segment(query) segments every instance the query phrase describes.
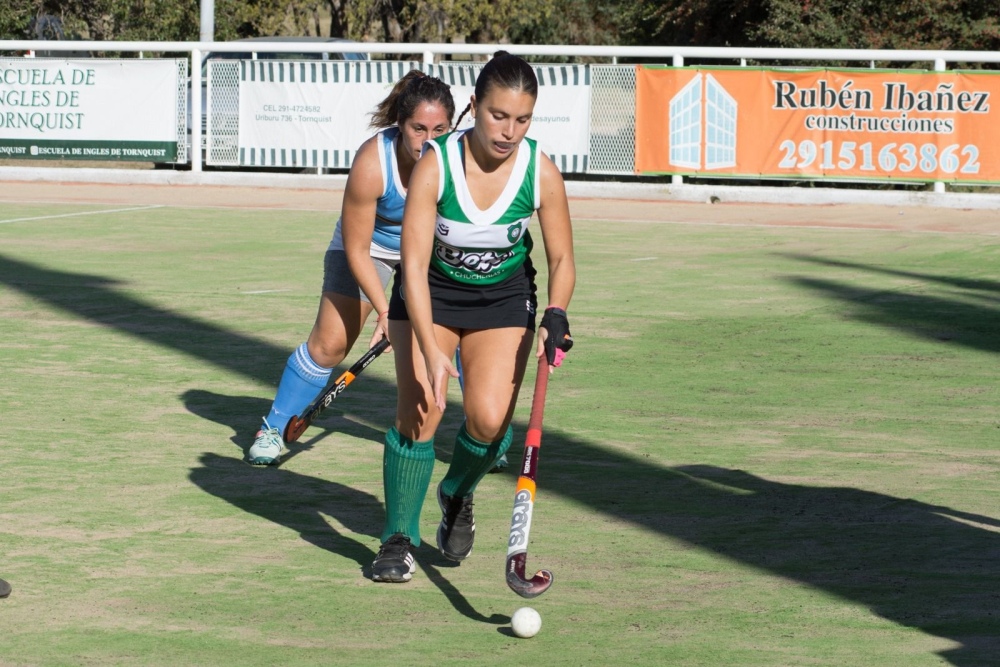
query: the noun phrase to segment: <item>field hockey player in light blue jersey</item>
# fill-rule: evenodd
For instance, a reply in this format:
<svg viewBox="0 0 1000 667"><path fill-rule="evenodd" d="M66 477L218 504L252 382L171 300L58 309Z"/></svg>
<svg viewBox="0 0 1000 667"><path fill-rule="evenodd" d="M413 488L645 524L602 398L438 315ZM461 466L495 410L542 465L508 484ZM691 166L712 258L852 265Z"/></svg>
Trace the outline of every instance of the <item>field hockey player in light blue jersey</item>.
<svg viewBox="0 0 1000 667"><path fill-rule="evenodd" d="M477 79L470 107L475 126L433 140L413 171L402 230L401 258L390 297L389 329L395 352L398 397L395 426L387 432L383 466L386 512L381 547L372 566L372 579L381 582L408 582L416 568L412 549L420 543L419 518L435 465L434 436L443 415L449 379L459 376L452 356L460 349L465 420L458 433L448 469L436 492L442 516L437 532L437 545L443 556L460 562L471 553L474 539L473 494L478 483L510 447L513 438L510 426L517 397L535 339L536 293L529 222L537 211L548 269L548 303L538 331L537 358L544 354L555 367L572 345L566 313L576 283L572 233L564 182L556 166L527 135L538 92L538 82L529 63L501 50L486 64Z"/></svg>
<svg viewBox="0 0 1000 667"><path fill-rule="evenodd" d="M288 358L273 404L245 457L252 466L277 465L285 449L282 436L288 421L309 406L328 383L333 368L347 356L373 310L378 313L370 346L388 334L386 287L400 256L400 228L409 180L424 143L451 130L455 107L448 84L414 69L401 79L372 114L371 127L381 130L360 147L350 169L343 200L342 213L325 256L323 289L316 320L309 337Z"/></svg>

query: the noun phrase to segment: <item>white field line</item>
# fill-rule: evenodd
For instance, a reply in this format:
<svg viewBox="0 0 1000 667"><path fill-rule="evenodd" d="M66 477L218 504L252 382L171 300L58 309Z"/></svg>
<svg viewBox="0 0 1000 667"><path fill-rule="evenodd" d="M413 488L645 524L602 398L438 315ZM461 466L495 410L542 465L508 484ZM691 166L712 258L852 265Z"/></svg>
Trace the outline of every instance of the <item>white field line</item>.
<svg viewBox="0 0 1000 667"><path fill-rule="evenodd" d="M61 214L42 216L19 218L0 220L0 224L53 219L101 214L105 214L155 209L164 207L160 205L148 205L150 206L135 207L116 209L109 209Z"/></svg>
<svg viewBox="0 0 1000 667"><path fill-rule="evenodd" d="M270 290L258 290L242 292L242 294L247 295L258 295L263 294L282 293L292 291L288 289L272 289Z"/></svg>
<svg viewBox="0 0 1000 667"><path fill-rule="evenodd" d="M973 519L957 516L947 513L933 512L938 516L943 518L949 520L964 524L981 530L987 530L996 533L1000 533L1000 526L992 524L979 522Z"/></svg>
<svg viewBox="0 0 1000 667"><path fill-rule="evenodd" d="M171 204L149 205L148 208L195 209L207 209L230 210L234 209L251 211L300 212L330 212L339 215L340 209L336 207L332 208L322 207L294 207L263 205L247 205L235 203L233 204ZM0 196L0 203L30 205L38 204L43 205L58 205L71 206L77 203L51 200L4 199Z"/></svg>
<svg viewBox="0 0 1000 667"><path fill-rule="evenodd" d="M771 229L780 228L837 231L870 232L900 232L945 235L978 235L993 236L1000 235L1000 231L962 231L915 229L904 230L885 226L841 225L830 223L779 223L757 222L752 223L638 218L590 217L583 215L575 215L573 219L592 222L618 222L630 224L674 225L685 226L749 228ZM271 206L260 206L236 204L161 204L119 210L126 211L161 208L178 209L197 209L290 212L329 213L335 217L340 215L340 208L322 208ZM96 211L85 213L79 213L9 220L0 220L0 224L28 220L87 215L106 211ZM47 204L60 203L49 201L11 201L8 203L30 203ZM647 261L646 257L632 261Z"/></svg>
<svg viewBox="0 0 1000 667"><path fill-rule="evenodd" d="M887 232L921 234L978 236L1000 236L1000 231L964 231L921 229L903 229L880 226L843 225L818 223L813 224L805 223L794 224L776 223L744 223L680 220L672 220L631 219L625 218L574 216L578 220L584 221L635 224L668 225L710 227L754 228L767 229L795 229L818 230L836 232Z"/></svg>
<svg viewBox="0 0 1000 667"><path fill-rule="evenodd" d="M595 222L618 222L630 224L673 225L770 229L779 228L836 231L863 232L895 232L942 235L966 235L995 236L1000 235L1000 231L963 231L916 229L900 229L875 225L870 226L856 225L839 225L831 223L775 223L761 222L747 223L637 218L591 217L584 215L575 215L576 220ZM6 220L0 220L0 224L15 222L96 214L160 208L183 209L204 209L291 212L325 212L339 216L340 210L336 208L295 208L276 206L267 206L188 204L162 204L149 206L103 211L98 211ZM6 203L33 204L60 204L63 202L21 200L0 200Z"/></svg>

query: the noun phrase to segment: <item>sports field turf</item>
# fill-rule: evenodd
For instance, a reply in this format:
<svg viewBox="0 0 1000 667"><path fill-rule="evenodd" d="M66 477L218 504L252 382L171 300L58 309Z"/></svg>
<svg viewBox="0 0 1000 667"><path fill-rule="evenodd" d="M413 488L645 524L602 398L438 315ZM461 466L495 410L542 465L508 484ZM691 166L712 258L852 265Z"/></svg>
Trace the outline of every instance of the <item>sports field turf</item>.
<svg viewBox="0 0 1000 667"><path fill-rule="evenodd" d="M438 463L423 517L417 572L407 585L374 584L366 575L382 530L381 444L394 412L392 357L385 354L308 430L281 468L255 469L241 462L290 351L305 338L315 314L323 253L335 220L334 212L167 206L146 208L99 203L11 202L0 206L0 571L15 589L0 605L0 665L454 665L983 666L1000 664L1000 382L1000 225L962 232L775 226L751 226L696 224L690 205L680 223L675 205L660 202L659 222L575 218L579 281L569 318L577 345L550 383L528 570L552 569L556 583L542 598L522 601L505 586L503 571L515 473L487 476L476 495L477 540L474 554L456 567L433 549L438 514L432 488L444 473L461 413L457 387L436 444ZM509 615L525 603L542 613L542 633L526 641L510 635ZM511 463L518 462L532 386L529 374L519 404Z"/></svg>

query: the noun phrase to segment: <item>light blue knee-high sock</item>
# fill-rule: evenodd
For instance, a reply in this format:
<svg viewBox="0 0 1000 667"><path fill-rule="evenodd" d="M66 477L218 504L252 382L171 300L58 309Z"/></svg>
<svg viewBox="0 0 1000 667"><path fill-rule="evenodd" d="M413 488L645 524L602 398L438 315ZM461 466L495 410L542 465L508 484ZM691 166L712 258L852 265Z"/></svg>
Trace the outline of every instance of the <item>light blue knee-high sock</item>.
<svg viewBox="0 0 1000 667"><path fill-rule="evenodd" d="M301 414L313 401L326 385L333 369L320 366L311 358L306 343L302 343L288 358L270 411L266 418L268 425L272 428L276 428L282 433L291 417Z"/></svg>

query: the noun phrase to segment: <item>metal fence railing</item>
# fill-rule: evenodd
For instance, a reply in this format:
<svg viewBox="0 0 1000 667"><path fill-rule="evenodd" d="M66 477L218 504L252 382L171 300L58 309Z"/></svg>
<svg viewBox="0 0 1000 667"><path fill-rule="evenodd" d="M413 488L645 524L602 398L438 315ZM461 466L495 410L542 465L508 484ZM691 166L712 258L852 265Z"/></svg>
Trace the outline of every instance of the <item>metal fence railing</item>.
<svg viewBox="0 0 1000 667"><path fill-rule="evenodd" d="M585 62L590 87L589 152L581 166L561 166L565 170L604 175L635 175L636 109L635 105L636 67L619 63L623 59L679 66L689 62L744 65L748 63L829 64L857 63L861 67L899 63L944 72L951 66L994 66L1000 62L1000 53L988 52L918 50L777 49L692 47L632 47L539 45L351 43L351 51L387 59L398 59L410 55L426 66L466 58L483 60L500 48L538 62L571 59ZM178 161L189 162L192 172L200 172L204 163L234 167L241 164L238 146L239 61L232 60L211 61L203 73L202 63L206 52L236 53L248 50L245 43L221 42L64 42L16 40L0 42L0 54L30 55L35 49L53 53L86 51L105 54L188 54L182 78L190 82L178 92L178 125L191 135L178 149ZM254 51L324 53L343 49L345 44L272 42L256 42ZM935 191L944 192L944 183L935 183ZM187 150L191 146L201 146L206 150ZM683 182L676 175L673 183Z"/></svg>

